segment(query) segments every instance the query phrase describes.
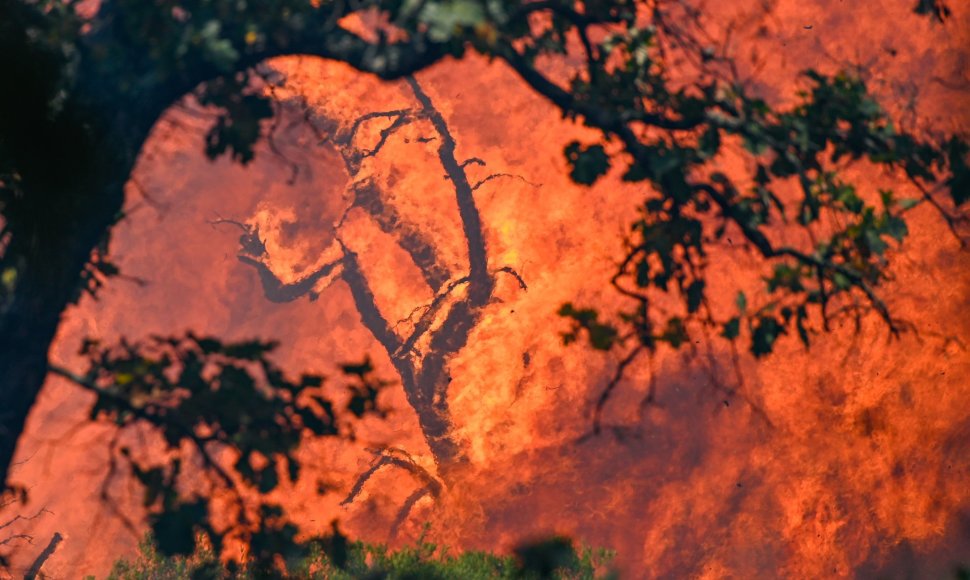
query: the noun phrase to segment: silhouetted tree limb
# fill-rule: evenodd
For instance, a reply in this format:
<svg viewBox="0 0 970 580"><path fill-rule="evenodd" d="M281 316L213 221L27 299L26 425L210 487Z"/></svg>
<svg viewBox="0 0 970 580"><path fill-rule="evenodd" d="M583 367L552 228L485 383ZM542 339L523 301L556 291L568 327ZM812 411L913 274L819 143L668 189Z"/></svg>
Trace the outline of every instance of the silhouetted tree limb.
<svg viewBox="0 0 970 580"><path fill-rule="evenodd" d="M405 320L410 320L418 310L424 310L422 314L414 325L413 329L398 349L392 356L407 356L415 347L417 343L431 328L441 310L447 305L447 301L457 288L470 282L470 278L466 276L452 281L438 294L434 298L429 304L416 307Z"/></svg>
<svg viewBox="0 0 970 580"><path fill-rule="evenodd" d="M387 79L409 75L449 56L462 57L469 48L507 63L529 87L556 105L567 118L578 118L618 144L634 161L626 175L632 181L647 181L679 210L705 208L704 196L682 190L684 176L703 176L702 166L718 152L722 134L750 142L755 152L767 145L783 159L789 154L813 176L821 169L816 151L784 150L763 137L781 133L787 147L800 141L788 138L793 111L777 111L749 94L731 61L699 24L702 11L681 0L662 0L653 3L605 2L575 4L542 1L485 3L411 2L305 2L282 0L260 9L218 1L203 8L192 2L177 9L125 0L99 3L82 12L75 5L6 0L0 4L0 66L19 90L0 93L3 140L0 155L0 194L3 198L2 269L15 274L15 284L0 294L0 377L19 388L0 390L0 479L5 482L17 439L46 375L47 353L65 307L91 288L82 288L93 254L122 214L125 187L143 144L162 113L190 93L220 112L206 137L207 153L249 162L263 121L274 114L265 97L250 90L260 64L275 56L307 54L337 60ZM813 73L818 85L835 97L813 103L853 104L842 96L860 96L844 121L858 121L849 132L811 120L802 124L857 157L867 157L880 166L898 168L924 182L945 182L957 207L966 202L967 145L961 136L938 143L887 131L863 86ZM459 205L469 244L470 301L483 305L490 290L476 207L461 194ZM605 173L614 155L599 144L589 147L576 143L568 151L575 179L588 184ZM761 331L751 347L760 357L768 351L779 326L805 319L794 315L786 321L750 320ZM578 44L580 64L566 73L565 89L560 75L548 74L536 63L573 55ZM919 1L913 11L943 21L950 13L945 1ZM683 90L670 84L671 62L687 62ZM443 162L454 152L447 128L430 115L441 134ZM872 303L876 284L850 282L850 288ZM465 167L457 162L446 170L459 192L472 189L453 169ZM382 143L409 121L401 114L382 133ZM883 229L902 238L899 223L893 221ZM379 22L365 33L350 23ZM835 281L823 278L829 298ZM731 197L728 202L744 205L752 200ZM773 256L772 264L789 265L783 257ZM875 264L872 275L880 277L884 267ZM784 168L767 180L787 175Z"/></svg>
<svg viewBox="0 0 970 580"><path fill-rule="evenodd" d="M5 246L0 262L3 271L16 271L16 284L0 293L0 379L17 387L0 389L0 482L6 485L8 470L23 424L47 373L47 353L65 307L78 297L78 282L95 249L122 214L124 187L151 127L167 108L194 90L214 98L213 103L239 112L246 108L233 89L216 95L215 85L244 87L253 68L267 59L282 55L308 54L337 59L387 79L415 72L456 51L453 43L437 41L420 32L392 42L382 35L374 43L342 27L339 21L363 8L339 1L320 5L283 3L261 12L258 42L252 42L252 27L246 10L220 10L222 21L199 19L198 24L217 23L217 48L194 45L181 54L178 44L160 39L173 28L185 29L177 13L153 6L111 2L98 3L91 16L79 17L72 3L48 11L35 3L7 0L0 4L0 62L19 91L4 91L0 102L3 142L0 148L0 187L4 216L0 238ZM145 34L132 33L125 26L157 17ZM236 143L242 161L250 144ZM182 36L202 38L200 29ZM222 127L242 128L242 122Z"/></svg>
<svg viewBox="0 0 970 580"><path fill-rule="evenodd" d="M438 498L439 492L435 492L435 488L425 486L414 491L404 502L399 509L391 526L389 534L390 538L396 538L399 530L409 516L414 507L422 498L427 497L434 499Z"/></svg>
<svg viewBox="0 0 970 580"><path fill-rule="evenodd" d="M496 270L495 273L505 273L513 277L516 281L521 289L527 291L528 287L524 279L516 270L509 266L505 266Z"/></svg>
<svg viewBox="0 0 970 580"><path fill-rule="evenodd" d="M357 498L370 478L384 467L390 466L405 470L414 476L422 486L422 489L426 489L435 497L439 496L442 489L441 482L413 460L408 454L393 448L387 448L375 452L379 457L368 469L359 476L347 496L340 505L349 505Z"/></svg>
<svg viewBox="0 0 970 580"><path fill-rule="evenodd" d="M613 391L618 385L623 378L627 368L642 354L647 350L642 345L638 345L631 350L617 365L613 375L597 399L593 415L593 434L598 435L601 430L602 412ZM653 395L651 393L647 396L652 400Z"/></svg>
<svg viewBox="0 0 970 580"><path fill-rule="evenodd" d="M363 160L377 155L383 147L391 135L411 122L410 111L406 109L397 111L381 112L373 112L357 118L346 135L338 135L333 141L341 146L341 151L345 153L344 157L350 171L354 174L358 171ZM371 149L364 149L353 146L356 135L362 123L375 118L392 118L391 124L381 130L378 142Z"/></svg>
<svg viewBox="0 0 970 580"><path fill-rule="evenodd" d="M443 117L414 78L409 76L405 80L421 105L423 116L430 120L441 140L438 151L440 161L455 189L455 194L468 251L470 284L469 297L476 306L483 306L491 294L493 284L487 270L487 255L480 215L466 174L463 167L455 158L456 143Z"/></svg>
<svg viewBox="0 0 970 580"><path fill-rule="evenodd" d="M472 187L472 191L476 191L485 184L495 179L506 178L518 179L531 186L538 187L538 185L530 181L519 175L504 173L495 173L489 175L475 183Z"/></svg>
<svg viewBox="0 0 970 580"><path fill-rule="evenodd" d="M53 554L63 538L60 533L55 532L52 537L49 543L33 562L25 574L24 580L35 580L38 576L42 568Z"/></svg>
<svg viewBox="0 0 970 580"><path fill-rule="evenodd" d="M395 352L400 348L401 342L399 338L381 313L366 278L361 270L357 254L350 250L341 243L344 253L341 279L347 284L350 289L363 324L385 349L389 353Z"/></svg>
<svg viewBox="0 0 970 580"><path fill-rule="evenodd" d="M35 514L30 516L16 515L12 518L4 523L0 523L0 531L22 521L30 521L38 518L46 514L54 514L45 507L41 507Z"/></svg>
<svg viewBox="0 0 970 580"><path fill-rule="evenodd" d="M254 267L258 272L265 296L271 301L277 303L290 302L312 292L320 280L328 277L339 267L343 265L344 261L339 259L323 265L316 270L302 277L296 282L288 284L281 283L279 279L263 261L242 254L237 257L240 262ZM315 294L311 294L311 299L315 298Z"/></svg>
<svg viewBox="0 0 970 580"><path fill-rule="evenodd" d="M381 312L368 282L361 269L358 256L339 235L344 216L335 225L341 255L339 272L333 269L333 275L348 285L363 324L384 348L398 372L410 404L416 411L424 434L440 467L462 462L460 448L449 436L451 420L447 404L447 392L451 379L446 370L447 361L464 346L494 290L494 276L499 272L513 275L522 288L526 287L523 278L509 266L490 272L487 265L487 253L479 214L465 168L472 164L485 163L474 157L460 164L455 157L456 144L443 117L414 78L407 78L408 83L420 106L364 114L354 119L347 130L336 129L331 122L314 122L311 113L303 117L313 124L319 140L332 142L341 154L349 175L354 180L361 170L359 162L368 152L376 154L393 133L415 123L429 121L437 136L437 156L454 190L469 257L469 275L453 279L446 268L438 263L436 246L420 232L400 218L374 180L369 178L352 181L353 196L349 209L360 207L409 254L435 294L429 304L415 307L409 316L393 326ZM317 275L331 275L331 269L303 275L297 283L283 285L269 266L272 257L253 259L241 255L239 260L258 269L265 290L272 292L271 298L280 296L279 288L285 288L287 300L310 292ZM375 119L391 119L391 124L382 131L378 144L368 150L354 144L363 124ZM401 323L412 320L421 312L407 334L399 334ZM419 352L418 345L426 337L428 346ZM456 291L464 285L461 296Z"/></svg>
<svg viewBox="0 0 970 580"><path fill-rule="evenodd" d="M31 515L16 514L5 521L0 522L0 546L5 548L0 555L0 571L8 571L9 561L12 551L7 551L13 547L22 547L26 545L33 545L35 536L28 531L23 531L18 524L22 525L33 521L46 515L53 515L53 512L44 507L42 507ZM0 509L8 508L18 503L26 504L26 490L22 489L18 491L9 490L0 497Z"/></svg>
<svg viewBox="0 0 970 580"><path fill-rule="evenodd" d="M450 270L438 256L438 250L425 234L403 219L392 204L387 203L381 189L370 179L365 179L354 183L352 187L354 195L352 207L358 207L367 212L383 232L390 235L396 239L400 247L406 251L420 271L425 281L433 291L438 291L452 276Z"/></svg>

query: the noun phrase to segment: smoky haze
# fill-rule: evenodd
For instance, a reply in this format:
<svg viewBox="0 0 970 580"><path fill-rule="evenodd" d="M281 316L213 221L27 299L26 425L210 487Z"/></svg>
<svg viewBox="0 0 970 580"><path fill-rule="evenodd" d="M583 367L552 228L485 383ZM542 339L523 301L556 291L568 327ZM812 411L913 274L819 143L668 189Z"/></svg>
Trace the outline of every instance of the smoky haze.
<svg viewBox="0 0 970 580"><path fill-rule="evenodd" d="M612 174L589 190L571 183L561 148L584 132L519 83L507 69L478 60L440 64L416 78L422 91L449 128L457 161L476 159L461 168L474 190L462 199L438 152L444 136L426 113L394 128L395 115L366 118L354 135L354 157L336 135L372 112L422 111L422 100L408 81L386 84L341 66L306 57L271 62L285 83L276 94L283 112L248 167L204 159L202 145L211 114L188 101L168 112L145 147L128 192L128 217L114 230L110 250L124 273L145 283L120 278L67 313L51 358L70 366L84 336L112 339L192 331L232 338L263 337L282 342L275 358L282 368L334 374L339 364L370 355L382 377L395 382L379 398L391 415L363 422L356 441L309 441L299 453L310 474L278 494L307 532L325 532L335 516L350 535L381 542L413 541L430 522L429 538L456 548L506 549L522 539L555 532L618 551L617 562L628 577L834 577L857 576L941 577L970 552L970 317L966 317L970 261L928 208L913 211L910 239L896 261L886 298L899 316L918 321L920 333L890 341L877 320L865 320L861 332L842 327L806 352L795 339L783 339L767 361L734 360L729 350L698 344L698 357L663 351L631 368L604 410L604 432L588 438L591 406L611 375L619 357L562 344L558 306L567 301L622 307L607 285L641 191ZM956 3L946 26L912 16L910 2L785 2L766 13L757 1L710 9L732 23L739 60L769 100L791 93L801 69L832 70L862 62L870 86L893 115L914 127L969 128L970 7ZM143 528L130 529L118 512L137 523L140 497L121 477L108 477L110 427L85 424L90 396L52 377L31 415L11 480L30 487L31 502L55 513L31 523L36 536L63 533L65 541L46 569L58 578L105 573L119 554L133 554ZM446 492L424 492L420 473L385 468L374 473L350 505L340 504L375 459L369 448L390 446L407 451L424 471L454 460L427 435L436 417L422 417L396 360L366 316L345 259L352 252L378 313L398 337L411 336L437 296L451 290L450 303L472 302L473 286L448 284L468 274L477 246L470 241L461 199L477 208L493 288L473 310L466 334L431 382L444 399L424 405L432 415L445 407L454 429L446 437L463 455ZM723 247L712 258L712 276L744 285L757 283L756 262L743 252ZM429 353L447 318L443 309L415 344L416 351ZM245 226L259 232L260 252L240 244ZM638 408L653 376L656 405ZM411 371L436 363L426 356Z"/></svg>

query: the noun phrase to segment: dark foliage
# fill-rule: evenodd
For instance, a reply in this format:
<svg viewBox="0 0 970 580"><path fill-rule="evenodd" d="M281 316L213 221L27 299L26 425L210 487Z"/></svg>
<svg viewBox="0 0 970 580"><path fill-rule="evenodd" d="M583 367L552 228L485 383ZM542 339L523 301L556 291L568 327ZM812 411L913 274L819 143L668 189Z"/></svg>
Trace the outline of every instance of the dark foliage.
<svg viewBox="0 0 970 580"><path fill-rule="evenodd" d="M274 568L277 557L294 558L305 554L307 546L295 539L297 527L287 519L281 507L266 497L282 485L292 484L300 477L302 466L294 453L305 437L353 437L353 420L369 415L384 416L376 398L387 383L374 378L370 361L343 366L350 394L345 405L337 406L325 389L323 377L307 374L291 380L268 357L276 344L258 341L226 342L189 333L179 337L154 337L134 344L124 341L108 347L89 341L80 350L89 362L89 371L79 376L62 369L54 370L97 395L91 411L91 420L110 420L120 428L111 445L117 460L127 463L144 490L143 500L159 551L164 555L193 554L200 533L218 554L227 539L242 540L248 547L252 566ZM159 437L146 448L133 450L122 443L125 435L147 428ZM215 518L214 501L222 511ZM199 490L200 479L207 485Z"/></svg>
<svg viewBox="0 0 970 580"><path fill-rule="evenodd" d="M563 144L573 180L589 186L613 170L644 188L640 212L632 217L628 245L611 283L631 304L615 317L588 306L564 305L560 313L572 322L566 342L586 335L597 350L628 346L620 371L638 354L690 345L697 332L743 342L755 357L767 356L786 334L807 344L837 320L875 313L895 335L906 328L881 297L895 247L907 237L906 211L922 203L933 207L960 242L970 188L967 166L968 145L963 135L917 135L896 128L859 77L806 71L797 105L777 108L747 89L730 59L705 43L697 14L681 0L592 2L489 2L474 0L323 2L280 0L255 4L228 0L103 0L86 16L75 0L0 0L0 64L9 83L0 93L0 480L5 481L24 422L49 371L47 354L66 306L121 274L105 253L111 228L123 216L124 186L153 124L168 107L190 94L219 113L203 145L206 154L248 162L273 107L261 91L256 66L275 55L306 54L335 59L385 78L399 78L470 49L508 64L528 86L573 119L601 132L601 139ZM352 436L346 417L380 412L374 403L381 383L371 381L367 364L347 369L354 381L349 407L337 410L316 376L290 380L268 360L269 342L230 343L188 335L105 347L88 342L84 351L92 366L83 374L53 369L98 395L91 417L111 419L123 432L145 424L157 432L162 452L151 458L112 444L142 484L160 549L176 554L193 551L195 532L202 532L217 550L228 535L246 540L257 567L307 550L295 538L295 528L266 496L301 474L292 452L304 436ZM716 312L707 298L736 288L715 287L707 273L710 247L734 239L764 260L764 291L750 297L738 292L734 311ZM470 248L467 305L448 314L465 330L488 301L494 282L474 202L462 207ZM471 198L444 121L414 84L425 117L440 133L439 156L453 181ZM853 182L846 169L854 164L887 171L919 194L910 199ZM562 85L539 64L564 55L579 62ZM741 152L749 169L729 176L714 167L726 152ZM943 1L919 1L913 11L944 23L951 12ZM218 528L210 522L219 492L229 499L233 524ZM441 456L461 456L447 438L447 423L431 417ZM367 37L345 25L358 17L382 24ZM349 252L343 261L345 279L359 281L356 256ZM214 486L208 490L186 486L186 473L203 474ZM450 351L427 354L433 370L445 369ZM676 308L657 308L660 294L675 298ZM806 243L780 244L778 230ZM399 341L379 328L394 353ZM442 282L441 273L427 267L426 278ZM255 253L262 245L258 238L245 240ZM405 113L381 113L405 123ZM358 289L358 302L371 301Z"/></svg>

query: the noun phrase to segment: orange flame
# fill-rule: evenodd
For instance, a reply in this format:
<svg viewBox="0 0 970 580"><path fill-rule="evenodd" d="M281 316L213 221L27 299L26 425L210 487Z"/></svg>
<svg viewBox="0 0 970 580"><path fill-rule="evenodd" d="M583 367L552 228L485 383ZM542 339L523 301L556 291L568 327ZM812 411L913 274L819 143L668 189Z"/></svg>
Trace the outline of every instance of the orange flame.
<svg viewBox="0 0 970 580"><path fill-rule="evenodd" d="M627 576L841 577L911 567L927 577L941 577L970 552L970 316L970 261L929 210L915 210L907 249L897 254L889 302L898 314L917 321L921 334L889 342L875 320L858 332L841 328L806 352L789 340L766 362L743 361L740 384L727 351L699 363L668 352L632 370L607 407L607 421L622 428L576 443L589 428L589 407L618 361L561 343L556 307L567 300L620 307L606 286L640 191L613 178L586 190L569 182L561 151L569 138L597 136L564 122L552 107L522 87L508 70L473 59L438 66L418 77L452 127L462 158L478 157L488 164L467 168L475 182L500 173L475 191L493 267L514 266L529 288L502 277L492 303L464 349L450 362L452 415L473 464L438 501L419 501L406 533L430 520L434 537L457 548L507 548L524 537L559 531L618 552L618 563ZM130 192L129 217L116 228L111 247L124 272L150 280L145 288L118 281L68 313L51 355L69 365L83 336L107 339L191 330L231 337L280 338L282 367L332 373L336 364L371 352L385 378L395 374L374 338L362 326L349 291L330 277L316 281L317 301L266 302L258 278L235 259L237 228L207 223L221 217L257 226L276 276L289 283L333 259L335 222L360 255L378 304L393 323L433 297L409 256L360 209L349 210L349 177L337 150L296 119L282 120L273 150L267 142L249 168L201 158L203 120L176 107L160 122L140 161ZM711 5L712 22L735 23L736 57L769 99L791 94L801 68L835 69L850 61L864 63L870 84L898 119L953 131L970 127L966 96L969 83L970 7L957 4L946 27L911 16L909 3L792 2L780 2L766 15L757 3ZM100 501L110 428L83 424L89 399L58 378L49 380L21 442L14 480L31 486L31 497L57 514L33 523L39 537L61 531L67 538L49 570L59 577L105 572L119 555L132 553L137 540ZM301 450L305 463L318 469L286 494L309 531L325 531L333 515L362 538L384 542L396 511L418 484L394 471L379 473L349 509L337 503L373 458L356 445L320 440ZM460 273L468 262L453 194L418 126L387 140L379 154L362 162L360 176L381 184L400 219L433 238L441 261ZM288 79L278 97L303 99L319 117L341 124L372 111L414 107L413 97L403 84L386 85L345 67L292 57L274 63ZM387 422L367 422L360 431L363 440L407 449L428 469L434 468L413 413L399 388L381 396L393 413ZM743 279L754 263L728 250L714 259L716 276ZM117 483L111 487L114 505L137 521L138 500ZM651 372L657 379L659 406L635 413ZM357 140L377 143L387 119L362 124Z"/></svg>

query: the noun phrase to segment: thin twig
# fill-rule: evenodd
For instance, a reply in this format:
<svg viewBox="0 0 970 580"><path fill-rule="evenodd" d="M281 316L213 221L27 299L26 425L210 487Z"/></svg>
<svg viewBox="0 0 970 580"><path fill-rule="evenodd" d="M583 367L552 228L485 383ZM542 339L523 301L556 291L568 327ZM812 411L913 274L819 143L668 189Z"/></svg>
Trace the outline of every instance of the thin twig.
<svg viewBox="0 0 970 580"><path fill-rule="evenodd" d="M644 345L639 345L633 349L619 362L611 379L604 388L599 397L594 408L593 425L593 434L598 435L601 431L601 418L604 407L612 393L623 378L627 368L645 349Z"/></svg>

